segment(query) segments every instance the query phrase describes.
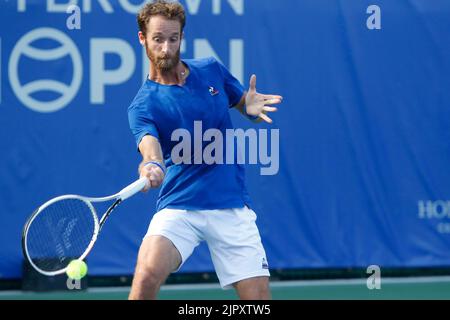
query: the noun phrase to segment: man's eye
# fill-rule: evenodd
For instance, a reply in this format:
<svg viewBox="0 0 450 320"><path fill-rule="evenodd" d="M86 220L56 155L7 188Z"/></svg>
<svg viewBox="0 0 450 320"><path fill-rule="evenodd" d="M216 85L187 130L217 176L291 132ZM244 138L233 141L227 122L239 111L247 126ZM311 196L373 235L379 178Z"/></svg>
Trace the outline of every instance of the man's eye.
<svg viewBox="0 0 450 320"><path fill-rule="evenodd" d="M152 39L155 40L153 41L160 42L160 38L158 37L156 37Z"/></svg>
<svg viewBox="0 0 450 320"><path fill-rule="evenodd" d="M179 39L175 37L176 38L171 38L171 42L175 42Z"/></svg>

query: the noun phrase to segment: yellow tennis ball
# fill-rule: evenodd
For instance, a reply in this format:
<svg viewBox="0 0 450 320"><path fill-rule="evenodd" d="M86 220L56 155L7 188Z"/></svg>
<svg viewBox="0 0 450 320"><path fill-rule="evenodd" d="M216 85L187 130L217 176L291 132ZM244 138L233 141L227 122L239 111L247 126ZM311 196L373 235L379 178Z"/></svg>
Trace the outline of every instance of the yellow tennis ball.
<svg viewBox="0 0 450 320"><path fill-rule="evenodd" d="M80 260L72 260L67 267L66 272L67 276L71 279L75 280L79 280L84 277L87 273L88 270L87 265L84 261Z"/></svg>

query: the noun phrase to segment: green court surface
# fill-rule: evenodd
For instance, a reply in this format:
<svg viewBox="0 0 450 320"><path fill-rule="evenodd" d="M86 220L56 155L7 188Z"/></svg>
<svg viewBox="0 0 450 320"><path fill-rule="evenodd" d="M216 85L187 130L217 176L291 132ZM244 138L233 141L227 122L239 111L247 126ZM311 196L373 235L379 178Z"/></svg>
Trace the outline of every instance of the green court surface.
<svg viewBox="0 0 450 320"><path fill-rule="evenodd" d="M380 289L368 289L365 279L327 280L285 281L271 282L271 288L273 299L288 300L392 300L446 300L450 299L450 277L412 277L410 278L392 278L382 279ZM122 300L127 299L130 287L107 287L105 288L91 288L79 291L47 292L43 293L14 291L0 291L0 300ZM234 300L238 298L233 290L222 290L218 284L203 284L191 285L166 285L161 288L159 299L164 300Z"/></svg>

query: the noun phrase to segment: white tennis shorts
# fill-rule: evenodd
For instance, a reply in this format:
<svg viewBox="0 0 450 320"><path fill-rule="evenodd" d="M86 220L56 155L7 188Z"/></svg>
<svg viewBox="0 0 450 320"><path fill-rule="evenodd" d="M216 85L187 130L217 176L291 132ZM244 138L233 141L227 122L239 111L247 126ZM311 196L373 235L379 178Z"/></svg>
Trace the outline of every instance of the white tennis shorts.
<svg viewBox="0 0 450 320"><path fill-rule="evenodd" d="M182 258L181 267L201 241L206 240L215 269L222 288L227 289L232 288L232 284L241 280L261 276L270 276L267 260L258 229L255 223L256 219L256 213L247 207L242 208L192 211L175 209L164 209L158 212L153 216L146 236L153 235L160 235L169 239L178 250Z"/></svg>

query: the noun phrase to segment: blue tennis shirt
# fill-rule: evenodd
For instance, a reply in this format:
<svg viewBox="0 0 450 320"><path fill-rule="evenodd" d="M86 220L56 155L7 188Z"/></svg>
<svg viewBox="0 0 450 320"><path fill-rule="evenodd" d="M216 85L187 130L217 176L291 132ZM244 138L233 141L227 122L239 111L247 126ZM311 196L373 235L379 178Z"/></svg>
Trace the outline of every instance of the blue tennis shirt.
<svg viewBox="0 0 450 320"><path fill-rule="evenodd" d="M183 86L159 84L151 80L147 79L138 92L128 109L128 117L131 130L138 146L144 135L150 135L158 139L161 146L167 171L161 187L157 202L157 211L167 208L191 210L223 209L228 208L239 208L251 204L245 184L245 173L243 165L237 164L237 151L235 147L234 162L226 161L226 149L225 145L226 129L233 129L228 109L239 102L244 92L243 86L229 72L223 65L213 58L206 59L190 59L182 60L188 67L190 72ZM223 134L223 164L216 163L207 164L203 161L194 161L195 140L194 133L195 124L198 132L199 124L201 124L202 134L209 129L218 129ZM190 134L191 154L187 155L181 152L181 157L193 159L189 163L172 160L172 149L181 142L182 138L174 139L172 135L176 129L182 129ZM203 149L216 138L212 138L211 141L202 141L201 145Z"/></svg>

